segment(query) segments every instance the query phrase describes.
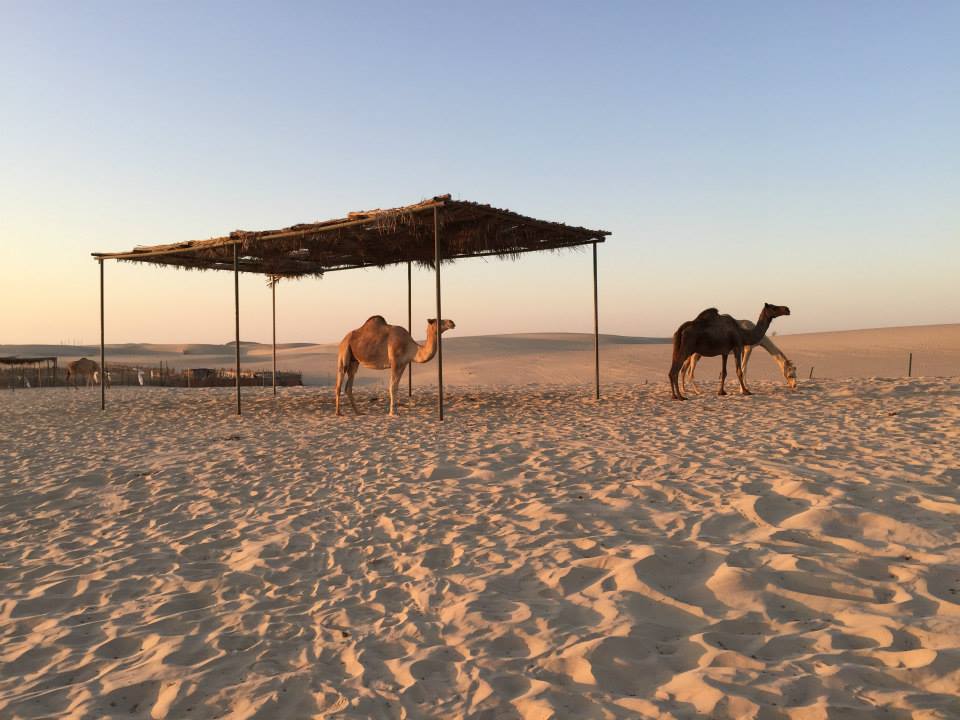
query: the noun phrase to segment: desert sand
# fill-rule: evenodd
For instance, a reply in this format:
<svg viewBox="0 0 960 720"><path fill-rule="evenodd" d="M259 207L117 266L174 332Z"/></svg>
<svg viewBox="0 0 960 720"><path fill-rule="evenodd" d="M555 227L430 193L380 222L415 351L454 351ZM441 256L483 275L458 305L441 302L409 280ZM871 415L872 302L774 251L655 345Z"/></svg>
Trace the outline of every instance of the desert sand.
<svg viewBox="0 0 960 720"><path fill-rule="evenodd" d="M959 326L943 326L891 343L892 330L775 338L801 366L800 391L790 393L760 350L751 366L753 397L705 393L686 403L671 402L665 377L667 345L632 341L605 345L603 400L591 399L589 347L581 337L533 336L451 341L447 421L433 419L433 391L421 386L398 418L387 418L384 392L373 382L358 392L363 415L334 418L330 387L245 389L244 417L233 416L230 389L114 388L102 414L97 389L0 392L0 711L1 718L658 718L960 718L960 450ZM904 379L906 346L913 348L919 378ZM808 380L803 353L828 376ZM418 365L414 376L425 383L436 368ZM926 338L928 371L919 363L921 334ZM712 380L716 369L704 362L698 377ZM284 352L321 355L314 345Z"/></svg>
<svg viewBox="0 0 960 720"><path fill-rule="evenodd" d="M811 366L817 378L896 377L907 374L908 353L914 353L913 376L960 376L960 324L950 324L773 336L774 342L797 364L800 377L809 378ZM445 383L494 385L541 383L565 384L593 382L593 335L574 333L537 333L470 337L460 328L443 336ZM600 335L604 382L663 382L670 364L670 338L605 335ZM157 367L161 361L174 368L203 367L234 367L233 344L156 344L136 343L107 346L107 362ZM302 371L306 385L332 385L335 377L337 343L298 343L278 344L278 369ZM63 361L85 356L99 360L99 346L25 345L0 345L0 355L40 356L57 355ZM242 342L241 356L244 369L270 370L272 347L266 343ZM750 376L759 379L780 379L778 368L761 348L751 361ZM387 374L360 370L356 383L386 388ZM697 369L698 378L717 378L720 360L706 357ZM435 382L436 365L413 366L417 383ZM422 342L422 334L414 334Z"/></svg>

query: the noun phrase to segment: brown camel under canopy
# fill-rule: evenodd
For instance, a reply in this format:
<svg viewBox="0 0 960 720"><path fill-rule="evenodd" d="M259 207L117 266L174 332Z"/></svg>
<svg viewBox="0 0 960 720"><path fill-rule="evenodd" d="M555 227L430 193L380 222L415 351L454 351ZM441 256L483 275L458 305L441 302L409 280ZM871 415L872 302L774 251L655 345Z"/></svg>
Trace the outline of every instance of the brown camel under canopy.
<svg viewBox="0 0 960 720"><path fill-rule="evenodd" d="M513 259L526 252L553 251L587 245L592 245L594 324L595 394L599 399L599 342L597 292L597 246L611 233L532 218L507 210L443 195L408 206L351 213L343 218L264 231L236 231L218 238L154 246L139 246L128 252L92 253L100 265L101 303L101 365L106 373L103 312L104 260L146 263L201 270L233 270L234 278L237 414L241 412L240 380L239 272L259 273L270 277L274 312L273 354L274 394L276 390L275 287L280 278L321 277L328 272L359 268L378 267L406 263L408 271L408 331L412 331L411 269L414 264L434 270L436 285L436 318L442 318L440 264L463 258L493 256ZM437 338L438 416L443 419L442 340ZM101 384L101 408L105 407L105 388Z"/></svg>

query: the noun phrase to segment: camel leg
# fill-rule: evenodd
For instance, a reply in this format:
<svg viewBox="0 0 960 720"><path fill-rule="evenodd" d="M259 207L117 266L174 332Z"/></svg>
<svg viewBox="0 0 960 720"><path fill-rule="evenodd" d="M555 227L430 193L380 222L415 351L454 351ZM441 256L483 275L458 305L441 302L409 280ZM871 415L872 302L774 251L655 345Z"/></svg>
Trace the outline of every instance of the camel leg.
<svg viewBox="0 0 960 720"><path fill-rule="evenodd" d="M336 379L335 394L335 406L336 410L335 412L336 416L342 416L341 407L341 390L345 374L344 369L340 363L338 363Z"/></svg>
<svg viewBox="0 0 960 720"><path fill-rule="evenodd" d="M752 394L746 386L744 379L744 371L741 359L741 356L743 352L743 348L735 348L733 352L738 380L741 388L741 394L746 395Z"/></svg>
<svg viewBox="0 0 960 720"><path fill-rule="evenodd" d="M722 361L720 379L720 385L718 393L719 397L720 396L728 395L724 387L727 374L727 360L728 354L724 353L722 356Z"/></svg>
<svg viewBox="0 0 960 720"><path fill-rule="evenodd" d="M359 366L358 362L355 361L348 364L347 371L346 392L355 415L361 414L356 406L353 394L353 385L355 376Z"/></svg>
<svg viewBox="0 0 960 720"><path fill-rule="evenodd" d="M694 393L701 393L695 382L695 369L701 356L695 352L689 356L681 370L681 386L684 393L687 393L687 382Z"/></svg>
<svg viewBox="0 0 960 720"><path fill-rule="evenodd" d="M679 388L678 377L683 364L681 360L678 359L673 362L668 375L671 387L672 398L676 400L686 400Z"/></svg>
<svg viewBox="0 0 960 720"><path fill-rule="evenodd" d="M748 345L744 346L742 356L742 363L743 373L746 374L747 370L748 363L752 353L754 346Z"/></svg>
<svg viewBox="0 0 960 720"><path fill-rule="evenodd" d="M688 379L692 389L695 393L699 394L700 392L695 380L695 369L701 357L699 354L693 354L690 358L689 375Z"/></svg>
<svg viewBox="0 0 960 720"><path fill-rule="evenodd" d="M397 367L391 367L391 371L389 391L390 401L390 409L389 413L392 417L397 415L396 408L396 395L399 384L406 369L405 365Z"/></svg>

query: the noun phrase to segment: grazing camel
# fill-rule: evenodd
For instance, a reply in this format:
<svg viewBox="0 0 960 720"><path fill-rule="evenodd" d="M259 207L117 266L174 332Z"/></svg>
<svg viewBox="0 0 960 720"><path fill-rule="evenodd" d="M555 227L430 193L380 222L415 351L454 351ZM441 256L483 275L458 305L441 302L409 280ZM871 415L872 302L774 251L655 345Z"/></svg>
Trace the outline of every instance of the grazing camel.
<svg viewBox="0 0 960 720"><path fill-rule="evenodd" d="M66 371L66 384L70 385L72 379L72 386L77 389L77 378L83 378L87 387L98 384L101 373L99 364L92 360L86 358L82 358L68 363ZM109 387L109 378L107 382Z"/></svg>
<svg viewBox="0 0 960 720"><path fill-rule="evenodd" d="M765 336L760 341L759 346L764 348L769 353L780 368L788 387L792 390L796 390L798 385L797 368L773 342L769 337ZM701 356L695 353L686 360L681 369L680 376L680 385L683 393L687 393L687 384L688 382L695 393L700 393L694 379L695 368ZM756 346L749 345L744 347L741 365L746 375L750 355ZM756 325L751 321L743 319L737 321L741 328L748 331L753 330Z"/></svg>
<svg viewBox="0 0 960 720"><path fill-rule="evenodd" d="M759 344L774 318L790 314L789 308L765 303L756 326L751 330L744 330L731 315L721 315L716 308L710 308L700 313L694 320L683 323L674 334L672 363L669 373L672 397L679 400L686 399L680 391L678 379L681 368L688 358L695 353L704 356L722 356L719 395L726 395L725 387L727 356L733 353L739 382L742 394L751 395L744 382L742 363L743 347Z"/></svg>
<svg viewBox="0 0 960 720"><path fill-rule="evenodd" d="M422 346L415 342L408 331L401 326L389 325L381 315L371 317L359 328L348 333L341 341L338 352L336 386L336 415L341 415L340 400L344 377L346 377L346 392L355 414L360 414L355 404L352 390L355 375L360 365L372 369L390 369L389 396L389 415L396 415L396 391L404 372L411 362L426 363L433 358L437 350L437 319L428 319L426 342ZM456 328L453 320L443 319L440 323L440 333Z"/></svg>

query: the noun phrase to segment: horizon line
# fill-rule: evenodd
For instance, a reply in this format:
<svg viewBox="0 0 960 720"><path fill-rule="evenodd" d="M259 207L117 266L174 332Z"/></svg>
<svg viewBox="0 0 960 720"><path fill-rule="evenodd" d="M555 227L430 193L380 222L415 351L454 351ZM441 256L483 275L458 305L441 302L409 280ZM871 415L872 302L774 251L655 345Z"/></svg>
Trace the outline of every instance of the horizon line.
<svg viewBox="0 0 960 720"><path fill-rule="evenodd" d="M771 333L770 337L787 337L872 331L960 326L960 322L953 323L925 323L910 325L901 325L851 328L838 330L823 330L792 333ZM503 333L484 333L472 335L460 335L447 337L447 341L460 339L528 336L535 335L566 335L591 337L593 333L585 332L540 330ZM222 347L234 346L234 339L224 342L207 342L195 341L191 342L135 341L108 342L104 346L140 345L145 346L180 346L203 345ZM100 347L98 342L91 343L83 342L78 343L59 341L55 342L22 342L0 343L0 347L48 346L53 347ZM646 335L631 335L620 333L599 332L600 337L614 337L669 342L672 336ZM313 346L337 344L341 340L317 341L302 340L278 342L277 346ZM271 346L273 343L241 339L239 344Z"/></svg>

